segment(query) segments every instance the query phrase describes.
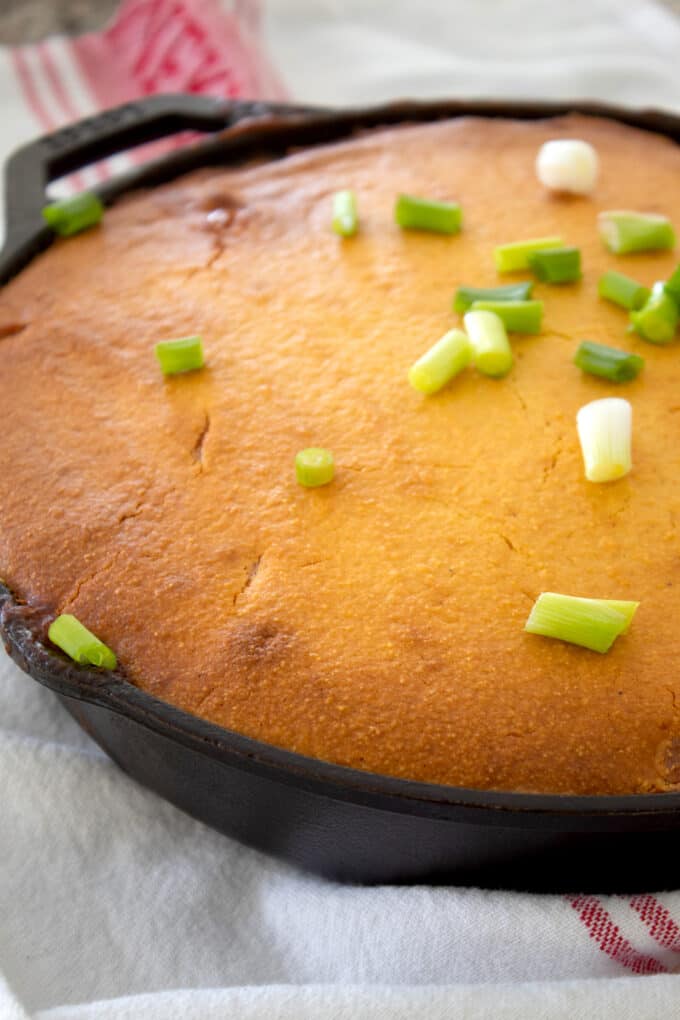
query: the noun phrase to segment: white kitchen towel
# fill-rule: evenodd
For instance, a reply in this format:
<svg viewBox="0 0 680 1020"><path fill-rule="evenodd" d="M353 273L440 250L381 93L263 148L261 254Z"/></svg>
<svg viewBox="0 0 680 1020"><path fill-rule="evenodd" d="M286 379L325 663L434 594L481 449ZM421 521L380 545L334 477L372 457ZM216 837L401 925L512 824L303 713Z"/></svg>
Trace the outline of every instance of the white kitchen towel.
<svg viewBox="0 0 680 1020"><path fill-rule="evenodd" d="M560 3L541 0L280 0L268 0L264 7L265 38L293 97L327 105L385 101L399 97L487 97L510 96L537 99L567 99L596 97L631 106L659 105L680 107L680 21L660 5L639 0L572 0Z"/></svg>
<svg viewBox="0 0 680 1020"><path fill-rule="evenodd" d="M492 1018L499 1020L604 1017L641 1020L680 1016L680 891L632 897L560 897L448 887L348 888L307 875L217 835L135 784L116 768L47 693L0 655L0 1020L369 1020ZM273 0L259 9L249 0L222 11L213 0L129 0L109 30L81 41L51 40L39 47L0 51L0 149L4 154L21 141L102 105L157 89L195 89L235 95L255 94L339 103L420 94L460 95L591 96L622 102L680 108L680 24L660 7L642 0L577 0L559 6L532 0L447 1ZM124 166L125 159L82 174L85 185ZM262 33L283 85L261 45Z"/></svg>

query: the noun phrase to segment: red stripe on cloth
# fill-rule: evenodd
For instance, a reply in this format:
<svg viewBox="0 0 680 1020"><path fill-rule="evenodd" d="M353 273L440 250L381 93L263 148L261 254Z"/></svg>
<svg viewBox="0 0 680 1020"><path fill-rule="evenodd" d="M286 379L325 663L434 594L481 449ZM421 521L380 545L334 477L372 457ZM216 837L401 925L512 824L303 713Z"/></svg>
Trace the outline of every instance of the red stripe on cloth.
<svg viewBox="0 0 680 1020"><path fill-rule="evenodd" d="M44 42L38 45L37 50L42 66L55 98L61 107L64 114L64 122L80 120L81 115L72 102L54 61L48 45ZM102 163L97 163L94 168L98 178L101 182L110 176L106 165ZM73 176L74 184L78 175Z"/></svg>
<svg viewBox="0 0 680 1020"><path fill-rule="evenodd" d="M282 98L286 93L262 50L258 36L252 34L244 13L255 0L242 0L238 16L228 12L215 0L127 0L121 7L115 20L104 33L81 37L72 43L72 51L92 93L102 108L157 92L183 92L231 97ZM136 149L128 155L138 164L194 139L195 135L183 134Z"/></svg>
<svg viewBox="0 0 680 1020"><path fill-rule="evenodd" d="M648 929L651 936L662 948L680 953L680 926L674 919L666 907L661 904L653 895L638 895L631 898L630 905L639 915L641 919Z"/></svg>
<svg viewBox="0 0 680 1020"><path fill-rule="evenodd" d="M196 3L173 2L169 11L167 0L145 0L124 6L118 22L111 30L111 34L123 48L130 73L143 95L167 90L180 84L186 91L191 91L191 79L199 72L212 72L218 68L227 73L230 84L229 96L246 94L252 73L252 54L245 53L238 32L238 27L233 18L224 12L218 36L208 19L200 17L201 12ZM146 16L146 31L139 33L139 15Z"/></svg>
<svg viewBox="0 0 680 1020"><path fill-rule="evenodd" d="M221 96L273 99L285 98L286 91L267 56L254 29L257 22L255 0L241 0L237 14L227 11L215 0L125 0L113 22L104 33L87 35L73 41L73 52L91 91L102 108L164 90L213 94Z"/></svg>
<svg viewBox="0 0 680 1020"><path fill-rule="evenodd" d="M11 57L15 71L26 100L34 115L46 131L51 132L59 126L41 100L39 92L36 86L32 71L20 46L10 50ZM83 184L82 179L78 174L73 174L70 179L75 189L82 188Z"/></svg>
<svg viewBox="0 0 680 1020"><path fill-rule="evenodd" d="M599 900L593 896L577 896L569 898L570 904L577 912L589 935L597 944L600 950L617 963L636 974L653 974L668 973L667 968L653 956L638 951L622 934L620 930Z"/></svg>
<svg viewBox="0 0 680 1020"><path fill-rule="evenodd" d="M43 106L21 47L9 49L16 74L27 102L34 115L45 130L50 131L56 126Z"/></svg>

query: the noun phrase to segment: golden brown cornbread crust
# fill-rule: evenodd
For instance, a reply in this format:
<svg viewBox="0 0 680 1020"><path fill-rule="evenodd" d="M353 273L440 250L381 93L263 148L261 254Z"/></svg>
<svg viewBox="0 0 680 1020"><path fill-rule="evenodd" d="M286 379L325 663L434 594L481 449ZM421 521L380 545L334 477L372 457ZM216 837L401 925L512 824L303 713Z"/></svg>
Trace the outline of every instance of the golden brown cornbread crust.
<svg viewBox="0 0 680 1020"><path fill-rule="evenodd" d="M388 130L246 170L206 170L118 202L96 231L53 245L0 294L0 402L4 415L0 492L0 577L22 598L75 614L115 650L130 680L165 700L250 736L330 761L409 778L482 788L599 794L680 788L680 355L625 335L625 313L597 299L597 278L610 267L650 283L671 273L678 253L615 257L604 251L594 226L597 210L626 207L666 213L680 228L680 149L664 139L606 121L572 116L538 123L472 119ZM516 367L503 382L468 372L436 397L422 398L406 382L407 367L459 318L449 309L457 284L495 285L492 251L497 243L556 232L583 250L584 278L577 286L534 288L547 305L542 336L513 339ZM619 483L593 486L584 480L574 421L578 406L615 389L575 370L570 358L582 338L637 350L647 361L640 379L614 390L634 407L634 471ZM642 601L633 627L606 656L523 633L531 603L542 590ZM540 143L554 137L585 137L600 151L602 178L592 199L552 198L537 184L532 166ZM465 230L456 238L399 232L391 211L398 190L462 202ZM154 341L198 332L204 335L207 369L164 381L152 352ZM336 456L336 482L321 490L304 490L294 482L293 455L307 445L326 445ZM330 195L349 186L360 196L361 234L343 243L330 230Z"/></svg>

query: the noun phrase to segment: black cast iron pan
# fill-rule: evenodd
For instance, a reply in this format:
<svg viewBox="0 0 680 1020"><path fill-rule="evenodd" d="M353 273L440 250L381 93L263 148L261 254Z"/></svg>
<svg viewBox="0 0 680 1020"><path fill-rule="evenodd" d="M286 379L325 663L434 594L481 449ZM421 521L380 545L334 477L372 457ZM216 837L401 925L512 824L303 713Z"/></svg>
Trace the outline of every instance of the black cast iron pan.
<svg viewBox="0 0 680 1020"><path fill-rule="evenodd" d="M371 774L310 759L236 734L184 713L136 688L120 673L107 674L73 664L45 643L47 620L39 607L23 604L0 583L0 629L9 653L26 672L56 693L72 715L127 773L192 815L228 835L332 878L358 882L437 881L554 891L646 891L676 886L680 856L680 793L597 797L508 793L438 786ZM0 282L6 282L52 240L40 217L49 181L131 147L184 130L212 133L210 139L186 147L100 189L105 203L136 186L150 186L200 166L238 163L259 156L278 158L292 147L326 142L378 125L472 114L534 119L576 111L605 116L680 140L680 118L660 112L635 112L591 104L530 104L475 102L400 103L366 110L330 111L184 96L157 96L105 112L32 143L15 153L6 166L7 241L0 257Z"/></svg>

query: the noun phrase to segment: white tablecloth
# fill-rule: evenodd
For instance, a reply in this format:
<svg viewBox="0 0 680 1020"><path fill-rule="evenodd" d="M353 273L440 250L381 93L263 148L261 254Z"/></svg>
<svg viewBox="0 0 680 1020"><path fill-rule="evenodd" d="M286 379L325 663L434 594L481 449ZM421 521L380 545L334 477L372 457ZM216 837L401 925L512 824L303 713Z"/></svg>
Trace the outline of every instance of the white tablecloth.
<svg viewBox="0 0 680 1020"><path fill-rule="evenodd" d="M622 1020L680 1016L680 892L637 898L593 898L575 903L560 897L438 887L358 888L338 886L297 871L219 836L133 783L82 733L48 693L22 674L0 652L0 1020L174 1020L365 1020L493 1017L502 1020L616 1016ZM659 7L641 0L576 0L560 5L532 0L418 0L269 0L262 25L269 51L294 97L325 103L361 102L405 95L517 95L535 97L593 96L623 102L680 108L680 25ZM42 102L30 102L14 55L0 49L1 153L45 127L45 108L59 121L58 102L34 50L22 52ZM62 40L49 43L78 115L96 110L99 101ZM251 2L235 5L249 17L248 32L258 31ZM213 0L187 0L185 5L204 14Z"/></svg>

